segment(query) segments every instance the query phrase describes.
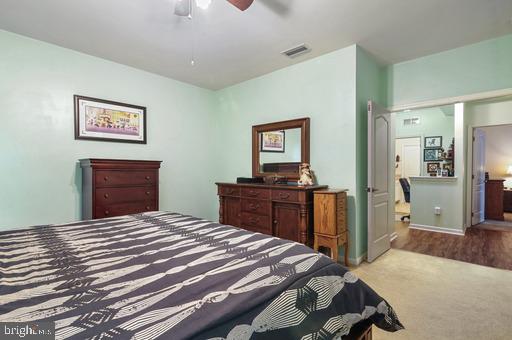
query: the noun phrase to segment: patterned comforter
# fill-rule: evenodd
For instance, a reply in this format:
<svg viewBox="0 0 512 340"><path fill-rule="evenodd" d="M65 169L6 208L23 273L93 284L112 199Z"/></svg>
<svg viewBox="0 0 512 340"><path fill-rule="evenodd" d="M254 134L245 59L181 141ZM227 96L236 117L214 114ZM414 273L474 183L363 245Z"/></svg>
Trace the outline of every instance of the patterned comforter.
<svg viewBox="0 0 512 340"><path fill-rule="evenodd" d="M367 319L384 330L395 331L403 328L391 307L371 289L348 271L327 258L300 244L176 213L154 212L61 225L49 225L0 233L0 322L55 321L57 339L157 339L333 339L348 334L352 325Z"/></svg>

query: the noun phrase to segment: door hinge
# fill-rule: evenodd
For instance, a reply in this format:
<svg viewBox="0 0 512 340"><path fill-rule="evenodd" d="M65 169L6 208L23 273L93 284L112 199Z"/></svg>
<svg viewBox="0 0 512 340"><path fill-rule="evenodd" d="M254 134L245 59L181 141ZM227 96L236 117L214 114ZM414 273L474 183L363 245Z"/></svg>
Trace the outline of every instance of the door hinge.
<svg viewBox="0 0 512 340"><path fill-rule="evenodd" d="M472 217L474 217L474 213L472 211L471 216Z"/></svg>
<svg viewBox="0 0 512 340"><path fill-rule="evenodd" d="M476 139L473 135L472 140L474 143Z"/></svg>
<svg viewBox="0 0 512 340"><path fill-rule="evenodd" d="M476 176L472 175L472 179L475 179L475 177Z"/></svg>

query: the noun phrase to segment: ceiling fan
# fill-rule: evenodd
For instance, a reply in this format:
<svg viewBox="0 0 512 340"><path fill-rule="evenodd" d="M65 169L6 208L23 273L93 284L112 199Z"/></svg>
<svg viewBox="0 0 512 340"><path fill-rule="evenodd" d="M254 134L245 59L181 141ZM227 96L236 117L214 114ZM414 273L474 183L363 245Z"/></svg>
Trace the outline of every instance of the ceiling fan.
<svg viewBox="0 0 512 340"><path fill-rule="evenodd" d="M179 16L185 16L191 18L192 14L192 5L193 1L195 2L197 6L203 9L207 9L211 2L211 0L182 0L177 0L175 8L175 14ZM249 8L252 4L254 0L226 0L230 3L239 9L239 10L244 11Z"/></svg>

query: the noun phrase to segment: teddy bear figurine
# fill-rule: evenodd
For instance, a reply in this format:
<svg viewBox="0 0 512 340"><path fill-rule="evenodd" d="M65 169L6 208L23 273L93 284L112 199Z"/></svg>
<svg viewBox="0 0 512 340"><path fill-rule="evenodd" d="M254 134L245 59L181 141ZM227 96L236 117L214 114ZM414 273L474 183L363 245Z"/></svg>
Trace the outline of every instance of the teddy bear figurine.
<svg viewBox="0 0 512 340"><path fill-rule="evenodd" d="M298 185L303 186L313 185L314 183L312 172L310 168L310 164L306 163L302 163L299 168L300 177L298 181Z"/></svg>

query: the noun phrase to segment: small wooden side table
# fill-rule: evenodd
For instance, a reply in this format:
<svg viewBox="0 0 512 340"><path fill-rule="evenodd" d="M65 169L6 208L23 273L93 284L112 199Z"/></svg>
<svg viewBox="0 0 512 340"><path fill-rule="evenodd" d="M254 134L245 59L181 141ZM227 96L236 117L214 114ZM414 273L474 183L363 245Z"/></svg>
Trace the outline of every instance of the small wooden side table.
<svg viewBox="0 0 512 340"><path fill-rule="evenodd" d="M317 252L320 246L327 247L331 249L331 257L336 263L338 259L338 247L342 245L344 248L344 260L345 266L348 266L348 253L349 247L347 221L347 189L327 189L325 190L314 191L314 248Z"/></svg>

